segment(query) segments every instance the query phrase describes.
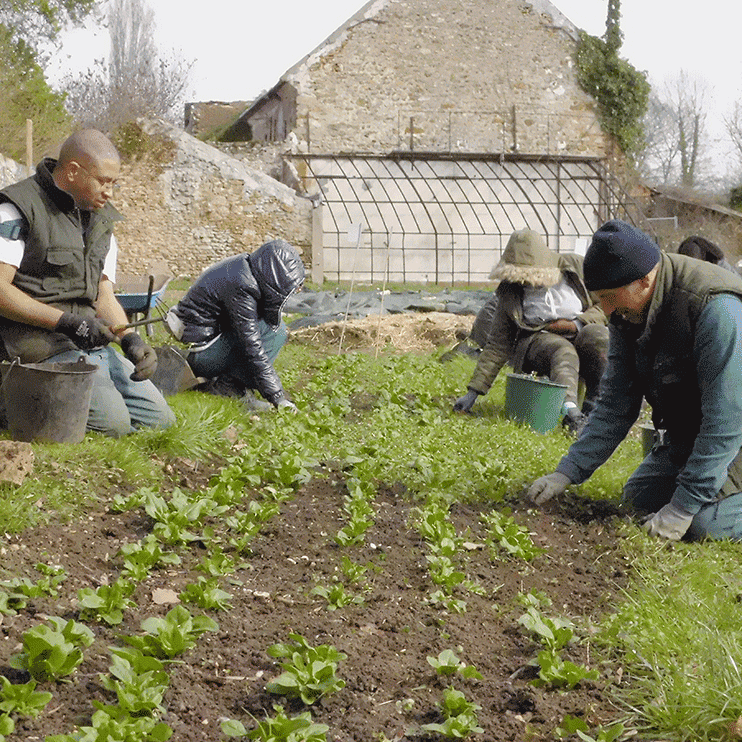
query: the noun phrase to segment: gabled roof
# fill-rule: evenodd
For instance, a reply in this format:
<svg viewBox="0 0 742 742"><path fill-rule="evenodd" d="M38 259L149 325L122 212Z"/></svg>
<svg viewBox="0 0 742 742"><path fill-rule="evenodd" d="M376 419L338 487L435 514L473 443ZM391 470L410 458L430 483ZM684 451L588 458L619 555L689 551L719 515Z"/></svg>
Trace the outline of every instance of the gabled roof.
<svg viewBox="0 0 742 742"><path fill-rule="evenodd" d="M333 32L322 42L298 62L287 70L273 87L257 96L254 100L240 115L237 119L248 118L261 105L263 101L275 94L284 83L291 82L300 77L302 72L314 65L317 60L337 48L344 40L347 31L360 24L372 19L393 0L370 0ZM548 14L553 20L554 27L562 30L575 40L579 40L579 29L549 0L524 0L524 5L530 5L538 14ZM478 0L482 2L493 2L496 0Z"/></svg>

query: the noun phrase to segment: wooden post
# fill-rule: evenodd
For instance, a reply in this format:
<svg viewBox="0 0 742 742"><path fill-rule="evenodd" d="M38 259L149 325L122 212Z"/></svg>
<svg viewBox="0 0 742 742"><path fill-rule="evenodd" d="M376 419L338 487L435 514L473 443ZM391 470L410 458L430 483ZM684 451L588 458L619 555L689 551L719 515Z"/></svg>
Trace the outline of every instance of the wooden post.
<svg viewBox="0 0 742 742"><path fill-rule="evenodd" d="M323 232L323 211L324 207L321 198L313 202L312 207L312 280L314 284L322 285L324 281Z"/></svg>
<svg viewBox="0 0 742 742"><path fill-rule="evenodd" d="M30 177L33 167L33 121L30 119L26 119L26 159L27 173Z"/></svg>

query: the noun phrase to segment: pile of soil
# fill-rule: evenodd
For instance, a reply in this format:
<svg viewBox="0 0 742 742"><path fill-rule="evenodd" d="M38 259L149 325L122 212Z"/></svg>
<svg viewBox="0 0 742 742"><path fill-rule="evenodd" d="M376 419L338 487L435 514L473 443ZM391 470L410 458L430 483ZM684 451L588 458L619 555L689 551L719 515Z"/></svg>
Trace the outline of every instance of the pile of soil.
<svg viewBox="0 0 742 742"><path fill-rule="evenodd" d="M411 739L409 730L441 720L437 707L445 688L452 684L480 707L477 718L484 732L474 738L490 742L554 740L553 731L566 715L583 716L592 729L617 718L619 713L611 701L610 684L621 681L597 662L588 640L573 643L564 651L563 658L601 670L600 678L564 692L533 685L537 670L532 663L540 647L516 621L525 611L516 596L538 590L553 601L544 614L568 617L587 627L610 610L627 579L627 565L617 545L616 514L610 505L570 499L532 510L520 499L511 503L514 517L546 551L532 562L489 553L480 516L487 506L455 506L450 516L468 546L460 565L484 594L464 593L466 612L448 612L428 601L436 586L431 582L426 563L427 548L412 525L414 507L400 483L382 483L374 502L375 518L362 546L339 547L333 537L347 521L343 508L347 491L343 474L330 460L321 463L314 478L281 506L281 514L264 524L241 568L221 583L232 596L232 609L208 614L220 625L171 666L164 721L174 730L173 741L214 742L221 740L220 719L240 719L249 730L281 703L290 715L308 710L298 701L268 694L264 685L281 671L266 649L298 632L312 645L329 644L348 656L337 669L346 687L309 707L314 720L328 725L327 741L346 742ZM113 582L121 569L118 549L147 535L154 525L142 510L112 513L102 499L99 511L70 526L55 523L2 539L4 578L24 576L36 582L38 562L63 565L67 576L56 597L34 599L18 615L1 617L0 672L18 683L28 678L10 667L10 656L19 650L23 632L49 615L77 618L77 590ZM77 725L89 724L93 701L116 704L115 696L104 689L98 676L110 667L109 646L122 646L121 635L138 634L143 618L165 614L174 606L161 596L175 595L204 574L194 569L206 551L198 542L187 551L180 566L152 572L133 594L138 608L126 612L121 626L92 625L96 642L84 652L84 661L66 682L41 684L53 693L53 700L37 720L19 720L13 739L43 740L47 734L71 733ZM424 349L429 334L438 332L448 345L462 317L406 316L384 318L381 333L396 345L415 324L420 337L404 339L404 349ZM326 600L310 593L316 585L328 587L340 576L341 556L369 567L362 587L354 590L364 602L329 611ZM199 491L224 462L198 463L184 459L164 464L170 487ZM482 680L447 679L437 676L426 658L450 648L482 674ZM379 318L352 323L372 346ZM334 338L335 329L311 328Z"/></svg>

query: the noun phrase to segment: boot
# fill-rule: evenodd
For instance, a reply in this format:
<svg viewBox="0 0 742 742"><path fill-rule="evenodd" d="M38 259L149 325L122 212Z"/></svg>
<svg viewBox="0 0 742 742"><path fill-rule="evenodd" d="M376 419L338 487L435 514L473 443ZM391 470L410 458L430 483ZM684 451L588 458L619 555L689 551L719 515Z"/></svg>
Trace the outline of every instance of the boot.
<svg viewBox="0 0 742 742"><path fill-rule="evenodd" d="M221 375L207 380L205 383L199 386L199 390L206 392L213 395L234 398L240 398L245 394L246 390L245 384L234 377L227 375Z"/></svg>

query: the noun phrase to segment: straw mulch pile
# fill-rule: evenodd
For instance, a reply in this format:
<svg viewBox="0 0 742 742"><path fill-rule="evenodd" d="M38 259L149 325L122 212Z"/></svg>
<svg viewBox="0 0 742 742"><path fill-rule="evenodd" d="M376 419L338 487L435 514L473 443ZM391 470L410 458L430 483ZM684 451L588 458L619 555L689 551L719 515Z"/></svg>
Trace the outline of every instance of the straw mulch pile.
<svg viewBox="0 0 742 742"><path fill-rule="evenodd" d="M469 333L474 319L474 315L459 315L441 312L394 314L382 316L374 315L345 322L335 321L312 327L298 329L291 332L292 340L314 345L347 351L373 348L401 352L429 352L441 347L451 346Z"/></svg>

